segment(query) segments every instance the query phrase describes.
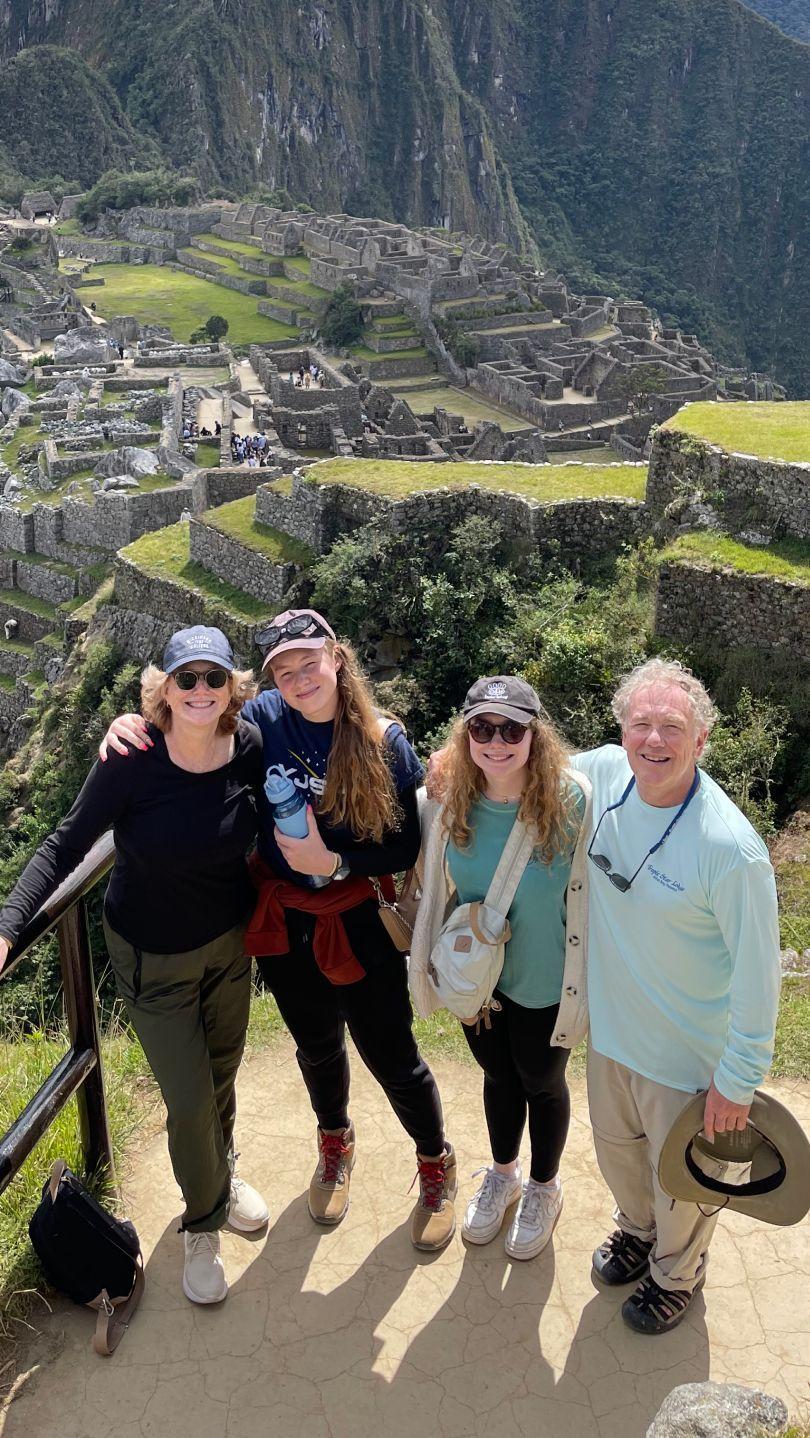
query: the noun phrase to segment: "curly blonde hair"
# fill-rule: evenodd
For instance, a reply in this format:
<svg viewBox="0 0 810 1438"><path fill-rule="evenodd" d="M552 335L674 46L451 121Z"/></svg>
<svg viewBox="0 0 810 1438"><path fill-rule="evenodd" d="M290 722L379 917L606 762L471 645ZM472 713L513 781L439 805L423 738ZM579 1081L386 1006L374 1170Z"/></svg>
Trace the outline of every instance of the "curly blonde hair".
<svg viewBox="0 0 810 1438"><path fill-rule="evenodd" d="M141 674L141 711L144 718L164 733L170 729L172 719L171 710L165 699L166 685L170 676L150 662ZM237 726L237 716L246 701L255 695L256 687L252 670L234 670L229 674L230 702L220 717L217 729L218 734L233 734Z"/></svg>
<svg viewBox="0 0 810 1438"><path fill-rule="evenodd" d="M381 843L386 833L399 827L402 816L395 785L383 742L385 726L380 722L381 717L398 722L395 715L379 710L354 648L348 641L326 639L324 648L337 662L337 708L327 766L324 791L317 809L332 826L347 826L356 840ZM264 671L272 680L272 660Z"/></svg>
<svg viewBox="0 0 810 1438"><path fill-rule="evenodd" d="M552 724L533 717L529 724L532 736L527 765L527 780L520 801L518 816L536 835L536 849L544 863L550 863L557 854L570 849L574 842L579 823L576 808L576 792L565 774L569 752ZM470 817L473 804L482 796L485 786L485 775L472 758L467 722L459 717L452 730L442 771L444 822L450 839L458 849L468 848L473 834Z"/></svg>

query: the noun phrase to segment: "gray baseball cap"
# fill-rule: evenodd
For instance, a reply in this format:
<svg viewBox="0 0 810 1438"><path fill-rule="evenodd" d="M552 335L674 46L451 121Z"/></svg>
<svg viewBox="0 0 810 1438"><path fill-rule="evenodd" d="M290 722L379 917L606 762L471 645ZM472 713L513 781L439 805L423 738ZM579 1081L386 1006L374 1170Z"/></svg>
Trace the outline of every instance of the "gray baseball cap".
<svg viewBox="0 0 810 1438"><path fill-rule="evenodd" d="M185 664L201 660L209 661L231 673L234 668L234 658L232 648L225 634L217 628L196 626L176 632L169 640L164 651L162 667L165 674L171 674Z"/></svg>
<svg viewBox="0 0 810 1438"><path fill-rule="evenodd" d="M482 713L495 713L526 725L533 717L545 716L545 712L536 691L522 679L512 676L495 676L477 680L468 691L461 712L465 722Z"/></svg>

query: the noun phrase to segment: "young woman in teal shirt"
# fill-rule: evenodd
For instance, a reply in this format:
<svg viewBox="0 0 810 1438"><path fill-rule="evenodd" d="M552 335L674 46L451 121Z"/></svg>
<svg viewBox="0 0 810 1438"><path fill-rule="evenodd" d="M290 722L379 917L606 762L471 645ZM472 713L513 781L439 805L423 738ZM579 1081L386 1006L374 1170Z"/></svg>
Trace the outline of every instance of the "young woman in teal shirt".
<svg viewBox="0 0 810 1438"><path fill-rule="evenodd" d="M566 751L532 687L516 677L500 676L478 681L469 692L442 763L442 800L448 837L446 863L459 904L483 899L516 818L535 830L537 843L508 913L511 932L495 997L500 1007L491 1014L491 1027L464 1025L465 1038L484 1073L484 1106L492 1153L482 1184L468 1206L461 1232L472 1243L487 1243L499 1232L508 1207L520 1200L505 1241L506 1252L515 1259L533 1258L549 1241L563 1204L558 1164L568 1132L570 1108L565 1072L570 1049L561 1045L556 1030L566 949L566 890L584 805L584 794L566 767ZM528 1116L532 1166L524 1184L518 1152Z"/></svg>

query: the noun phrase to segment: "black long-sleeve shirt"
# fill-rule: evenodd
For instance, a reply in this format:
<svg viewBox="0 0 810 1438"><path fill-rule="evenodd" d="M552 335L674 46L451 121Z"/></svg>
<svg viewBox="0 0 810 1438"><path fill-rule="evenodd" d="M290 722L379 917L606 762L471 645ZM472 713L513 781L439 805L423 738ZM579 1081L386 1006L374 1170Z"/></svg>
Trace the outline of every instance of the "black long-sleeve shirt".
<svg viewBox="0 0 810 1438"><path fill-rule="evenodd" d="M134 946L156 953L182 952L204 945L246 918L256 897L246 867L246 853L257 831L257 799L264 777L262 738L255 725L239 718L234 739L234 756L226 765L205 773L192 773L171 762L163 734L152 726L148 729L155 747L123 757L110 750L106 763L96 762L71 810L57 830L45 840L27 866L0 914L0 934L14 942L40 906L81 860L98 837L112 825L117 857L105 898L105 912L112 928Z"/></svg>

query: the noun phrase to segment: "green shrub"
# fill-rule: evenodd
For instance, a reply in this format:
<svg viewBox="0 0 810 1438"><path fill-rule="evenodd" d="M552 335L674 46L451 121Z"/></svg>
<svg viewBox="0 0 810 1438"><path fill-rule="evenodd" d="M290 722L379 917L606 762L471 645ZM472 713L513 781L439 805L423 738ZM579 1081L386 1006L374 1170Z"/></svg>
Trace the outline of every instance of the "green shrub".
<svg viewBox="0 0 810 1438"><path fill-rule="evenodd" d="M342 284L334 291L320 323L320 333L325 343L335 348L341 348L349 345L360 339L363 329L363 320L362 311L350 286Z"/></svg>

